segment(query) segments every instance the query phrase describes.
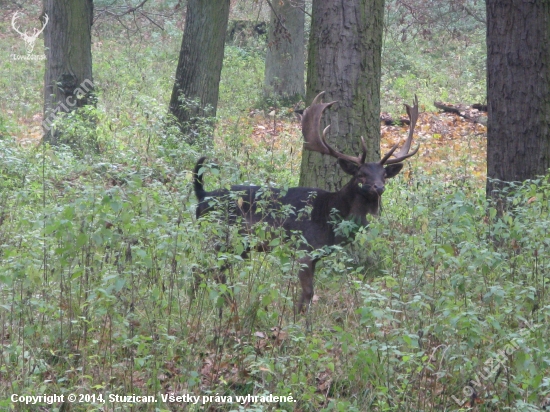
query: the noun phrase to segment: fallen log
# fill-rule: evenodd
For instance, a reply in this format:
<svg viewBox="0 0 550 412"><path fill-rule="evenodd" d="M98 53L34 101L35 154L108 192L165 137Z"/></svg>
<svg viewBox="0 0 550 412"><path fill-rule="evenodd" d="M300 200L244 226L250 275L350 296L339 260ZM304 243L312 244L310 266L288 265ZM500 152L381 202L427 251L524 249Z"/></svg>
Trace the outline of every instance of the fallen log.
<svg viewBox="0 0 550 412"><path fill-rule="evenodd" d="M485 125L487 124L487 116L485 112L487 111L487 105L478 104L474 104L470 106L462 105L453 105L447 104L440 102L435 101L434 104L435 107L447 113L452 113L462 117L467 120L475 123L479 123Z"/></svg>

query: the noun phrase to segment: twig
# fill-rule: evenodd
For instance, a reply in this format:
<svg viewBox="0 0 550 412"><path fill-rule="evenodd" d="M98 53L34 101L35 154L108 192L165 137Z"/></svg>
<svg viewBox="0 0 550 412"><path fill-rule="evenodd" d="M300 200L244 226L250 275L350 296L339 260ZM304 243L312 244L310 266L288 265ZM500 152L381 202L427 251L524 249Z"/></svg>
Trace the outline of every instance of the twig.
<svg viewBox="0 0 550 412"><path fill-rule="evenodd" d="M276 18L278 24L288 33L289 33L289 30L287 29L279 15L277 13L273 5L272 5L270 0L266 0L266 1L271 9Z"/></svg>
<svg viewBox="0 0 550 412"><path fill-rule="evenodd" d="M111 17L118 21L127 31L133 31L122 22L122 18L127 15L131 14L133 18L133 25L139 33L139 30L137 18L141 16L160 29L164 30L161 24L155 21L153 17L162 17L167 15L163 13L144 11L144 6L150 0L144 0L135 6L115 6L115 1L101 9L96 10L94 18L94 22L98 21L103 16Z"/></svg>
<svg viewBox="0 0 550 412"><path fill-rule="evenodd" d="M143 0L141 3L134 7L130 7L124 12L118 15L118 17L121 17L127 14L133 13L144 6L144 4L149 0Z"/></svg>
<svg viewBox="0 0 550 412"><path fill-rule="evenodd" d="M164 30L165 29L156 22L150 18L147 14L142 11L139 11L140 14L144 17L150 22L154 25L161 29L162 30Z"/></svg>
<svg viewBox="0 0 550 412"><path fill-rule="evenodd" d="M472 10L465 5L461 5L463 6L460 6L465 12L477 21L482 23L485 25L486 25L486 21L473 12Z"/></svg>
<svg viewBox="0 0 550 412"><path fill-rule="evenodd" d="M116 9L118 7L112 7L114 3L114 2L104 8L97 11L97 15L98 17L102 14L108 14L116 18L118 17L119 18L131 13L135 13L138 9L142 8L148 0L143 0L141 3L134 7L128 7L125 11L118 13L114 12L109 9L114 8Z"/></svg>
<svg viewBox="0 0 550 412"><path fill-rule="evenodd" d="M294 2L291 0L289 0L289 2L292 6L293 7L297 8L303 12L303 13L311 18L312 16L311 14L306 11L304 6L301 5L296 2ZM302 3L305 5L305 2Z"/></svg>

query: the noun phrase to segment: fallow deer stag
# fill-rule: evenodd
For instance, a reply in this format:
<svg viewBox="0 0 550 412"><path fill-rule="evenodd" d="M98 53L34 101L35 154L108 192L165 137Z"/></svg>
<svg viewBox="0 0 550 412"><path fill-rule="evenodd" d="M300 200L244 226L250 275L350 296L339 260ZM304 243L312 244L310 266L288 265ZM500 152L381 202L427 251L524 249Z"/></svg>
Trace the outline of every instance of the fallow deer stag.
<svg viewBox="0 0 550 412"><path fill-rule="evenodd" d="M194 169L194 190L199 202L196 212L197 218L217 207L212 199L227 196L230 192L238 194L231 201L230 223L235 222L236 217L241 217L247 229L259 221L266 222L273 227L277 224L274 219L263 213L257 211L259 192L269 193L269 198L276 200L270 203L273 208L279 208L283 205L290 205L297 213L309 205L311 214L306 218L298 217L299 213L292 214L282 221L282 225L288 235L291 231L300 231L308 244L300 247L308 252L328 246L336 245L347 240L335 232L334 211L342 219L352 219L363 226L367 224L366 214L379 215L381 196L385 188L385 179L395 177L402 169L404 160L416 154L420 145L410 151L414 131L418 116L418 101L415 95L414 106L405 105L410 122L408 138L400 150L394 155L399 142L379 161L374 163L366 163L367 148L361 136L362 155L357 157L347 155L339 152L327 143L326 134L330 125L321 133L321 119L325 110L337 102L321 103L324 92L320 92L300 117L305 149L335 157L343 171L352 176L351 180L338 192L330 192L317 188L294 187L282 192L278 189L255 186L232 186L230 190L222 189L210 192L204 190L202 175L205 158L200 158ZM304 311L304 305L309 305L313 296L313 279L315 266L320 257L313 257L308 254L299 260L300 268L298 275L301 283L302 291L297 310ZM264 251L268 248L263 245L260 249Z"/></svg>

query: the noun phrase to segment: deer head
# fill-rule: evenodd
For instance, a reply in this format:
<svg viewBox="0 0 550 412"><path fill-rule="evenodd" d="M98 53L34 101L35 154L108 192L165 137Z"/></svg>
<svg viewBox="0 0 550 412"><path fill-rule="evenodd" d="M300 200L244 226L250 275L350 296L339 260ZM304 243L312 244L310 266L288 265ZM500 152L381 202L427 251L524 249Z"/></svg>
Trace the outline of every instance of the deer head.
<svg viewBox="0 0 550 412"><path fill-rule="evenodd" d="M47 14L44 14L44 19L43 24L41 29L34 28L31 35L27 34L27 31L23 32L20 31L16 24L19 12L15 12L12 18L12 26L15 31L20 34L24 41L25 41L27 53L29 54L33 51L35 43L38 37L44 30L49 21L49 18Z"/></svg>
<svg viewBox="0 0 550 412"><path fill-rule="evenodd" d="M331 156L338 159L338 163L342 170L354 178L346 185L356 190L363 196L367 198L380 198L385 189L385 179L396 176L402 169L404 160L416 154L419 148L419 144L414 150L410 151L414 130L418 117L418 100L415 95L414 106L405 105L410 122L410 127L408 136L400 151L394 154L399 145L399 142L386 153L380 161L372 163L365 162L367 150L363 136L361 138L362 156L352 156L341 153L329 145L325 137L330 128L329 124L321 133L321 119L325 110L338 102L323 103L322 98L325 92L321 92L315 98L310 106L304 110L303 114L297 114L301 120L303 136L305 141L304 149ZM374 214L378 213L377 209Z"/></svg>

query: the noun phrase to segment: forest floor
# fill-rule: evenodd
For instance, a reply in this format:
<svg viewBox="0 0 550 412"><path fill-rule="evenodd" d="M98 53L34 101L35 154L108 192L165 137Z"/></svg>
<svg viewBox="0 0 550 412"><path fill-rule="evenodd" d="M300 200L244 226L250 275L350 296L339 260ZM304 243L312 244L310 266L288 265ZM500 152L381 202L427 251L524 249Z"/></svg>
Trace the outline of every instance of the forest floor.
<svg viewBox="0 0 550 412"><path fill-rule="evenodd" d="M442 180L453 180L459 178L467 179L472 178L480 185L484 185L486 174L486 148L487 128L482 124L469 121L455 114L432 112L420 113L413 140L413 146L420 144L419 155L415 157L415 167L420 167L430 174L434 172L441 174ZM277 137L285 132L294 135L297 140L301 138L298 122L275 121L275 128L272 120L268 119L258 118L253 128L253 140L260 144L268 146L274 141L275 148L279 143ZM381 153L385 153L395 144L399 141L404 141L408 132L408 126L388 126L381 123Z"/></svg>

